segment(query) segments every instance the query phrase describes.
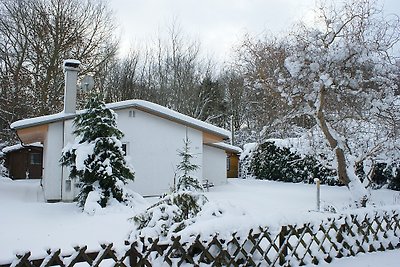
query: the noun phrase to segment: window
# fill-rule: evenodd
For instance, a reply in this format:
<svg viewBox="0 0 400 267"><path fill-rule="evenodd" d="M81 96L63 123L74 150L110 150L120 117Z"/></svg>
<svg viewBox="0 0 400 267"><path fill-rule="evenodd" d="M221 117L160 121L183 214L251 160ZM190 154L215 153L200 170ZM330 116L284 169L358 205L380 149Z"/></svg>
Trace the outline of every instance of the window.
<svg viewBox="0 0 400 267"><path fill-rule="evenodd" d="M31 165L41 165L42 163L42 154L40 153L30 153L29 155L30 159L29 161Z"/></svg>
<svg viewBox="0 0 400 267"><path fill-rule="evenodd" d="M128 143L123 143L122 145L122 149L124 153L125 156L128 155Z"/></svg>
<svg viewBox="0 0 400 267"><path fill-rule="evenodd" d="M131 118L135 117L135 111L133 110L129 110L129 117L133 117Z"/></svg>
<svg viewBox="0 0 400 267"><path fill-rule="evenodd" d="M227 160L227 171L230 171L230 158L228 155Z"/></svg>

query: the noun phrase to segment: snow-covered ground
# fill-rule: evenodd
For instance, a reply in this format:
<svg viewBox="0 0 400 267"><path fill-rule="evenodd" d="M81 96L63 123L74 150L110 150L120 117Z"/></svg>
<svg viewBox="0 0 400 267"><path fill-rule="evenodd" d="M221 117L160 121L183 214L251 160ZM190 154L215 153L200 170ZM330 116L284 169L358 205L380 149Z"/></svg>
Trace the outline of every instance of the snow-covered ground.
<svg viewBox="0 0 400 267"><path fill-rule="evenodd" d="M350 257L338 259L334 259L334 261L329 264L327 263L323 263L317 266L326 267L376 267L380 266L385 267L399 267L400 252L400 248L392 251L376 252L364 254L359 254L354 257Z"/></svg>
<svg viewBox="0 0 400 267"><path fill-rule="evenodd" d="M90 250L95 250L99 248L99 243L107 243L112 242L116 245L121 245L127 239L133 224L129 220L133 215L157 200L155 199L146 199L146 203L140 204L133 209L118 205L113 205L103 211L92 216L82 212L74 203L44 203L39 180L26 180L14 181L0 177L0 264L12 260L16 252L31 251L35 258L45 254L46 248L60 248L65 252L72 251L74 245L87 245ZM315 185L295 184L267 181L230 179L227 185L213 187L205 194L210 201L207 205L207 214L212 210L222 212L223 216L216 217L203 214L202 219L184 230L183 235L195 232L207 233L220 232L246 231L251 227L259 225L278 225L288 223L305 222L322 219L333 214L326 212L315 212L316 200ZM351 209L348 205L351 200L348 190L344 187L337 187L321 186L321 198L325 207L333 207L340 212L346 212ZM371 192L371 200L378 206L393 206L400 209L400 192L382 189Z"/></svg>

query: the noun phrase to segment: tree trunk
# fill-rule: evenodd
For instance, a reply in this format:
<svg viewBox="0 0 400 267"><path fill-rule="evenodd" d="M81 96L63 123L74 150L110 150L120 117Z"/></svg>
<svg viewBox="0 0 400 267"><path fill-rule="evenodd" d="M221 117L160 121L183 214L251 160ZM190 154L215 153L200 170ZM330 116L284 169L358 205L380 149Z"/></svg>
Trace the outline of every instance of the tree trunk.
<svg viewBox="0 0 400 267"><path fill-rule="evenodd" d="M325 102L325 96L326 92L324 88L321 88L319 94L319 101L318 106L315 106L313 102L310 106L316 109L316 118L317 122L329 144L331 148L335 152L337 163L337 173L339 180L349 188L356 203L362 206L365 206L368 199L366 190L358 179L355 174L352 176L349 175L349 169L346 164L346 158L345 153L343 147L339 143L337 139L331 131L326 121L323 110Z"/></svg>
<svg viewBox="0 0 400 267"><path fill-rule="evenodd" d="M338 142L333 136L330 131L325 119L323 112L320 108L317 112L316 117L319 125L332 150L336 151L335 152L337 163L337 169L339 181L340 181L347 186L350 182L350 179L347 172L346 164L346 160L344 152L342 148L338 146Z"/></svg>

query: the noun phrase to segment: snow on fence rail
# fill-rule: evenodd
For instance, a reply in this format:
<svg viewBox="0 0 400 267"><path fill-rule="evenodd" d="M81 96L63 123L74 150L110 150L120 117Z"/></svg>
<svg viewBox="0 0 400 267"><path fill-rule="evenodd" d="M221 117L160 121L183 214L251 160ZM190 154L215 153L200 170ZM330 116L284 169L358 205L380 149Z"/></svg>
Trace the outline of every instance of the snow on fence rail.
<svg viewBox="0 0 400 267"><path fill-rule="evenodd" d="M295 266L313 263L317 264L323 261L329 262L334 258L346 257L362 253L396 248L400 248L400 219L398 210L388 210L346 215L342 215L336 218L327 219L318 224L308 223L300 225L285 225L274 231L267 227L252 229L244 236L237 233L232 234L229 239L223 238L217 234L209 238L204 238L199 235L189 241L183 240L178 235L167 242L149 238L141 238L132 243L126 242L124 247L114 247L113 244L102 245L100 250L95 252L88 252L86 247L76 247L73 255L63 255L61 250L48 250L47 257L40 259L31 259L31 254L18 255L12 263L0 265L0 267L13 266L73 266L77 265L104 266L200 266L243 266Z"/></svg>

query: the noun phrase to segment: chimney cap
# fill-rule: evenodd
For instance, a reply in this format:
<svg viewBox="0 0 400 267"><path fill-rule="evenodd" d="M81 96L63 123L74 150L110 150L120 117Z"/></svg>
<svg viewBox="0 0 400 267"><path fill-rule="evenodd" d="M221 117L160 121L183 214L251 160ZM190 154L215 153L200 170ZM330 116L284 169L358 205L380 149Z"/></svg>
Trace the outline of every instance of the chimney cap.
<svg viewBox="0 0 400 267"><path fill-rule="evenodd" d="M65 61L64 59L63 66L64 70L69 69L74 69L78 70L81 63L79 60L73 59L66 59Z"/></svg>

